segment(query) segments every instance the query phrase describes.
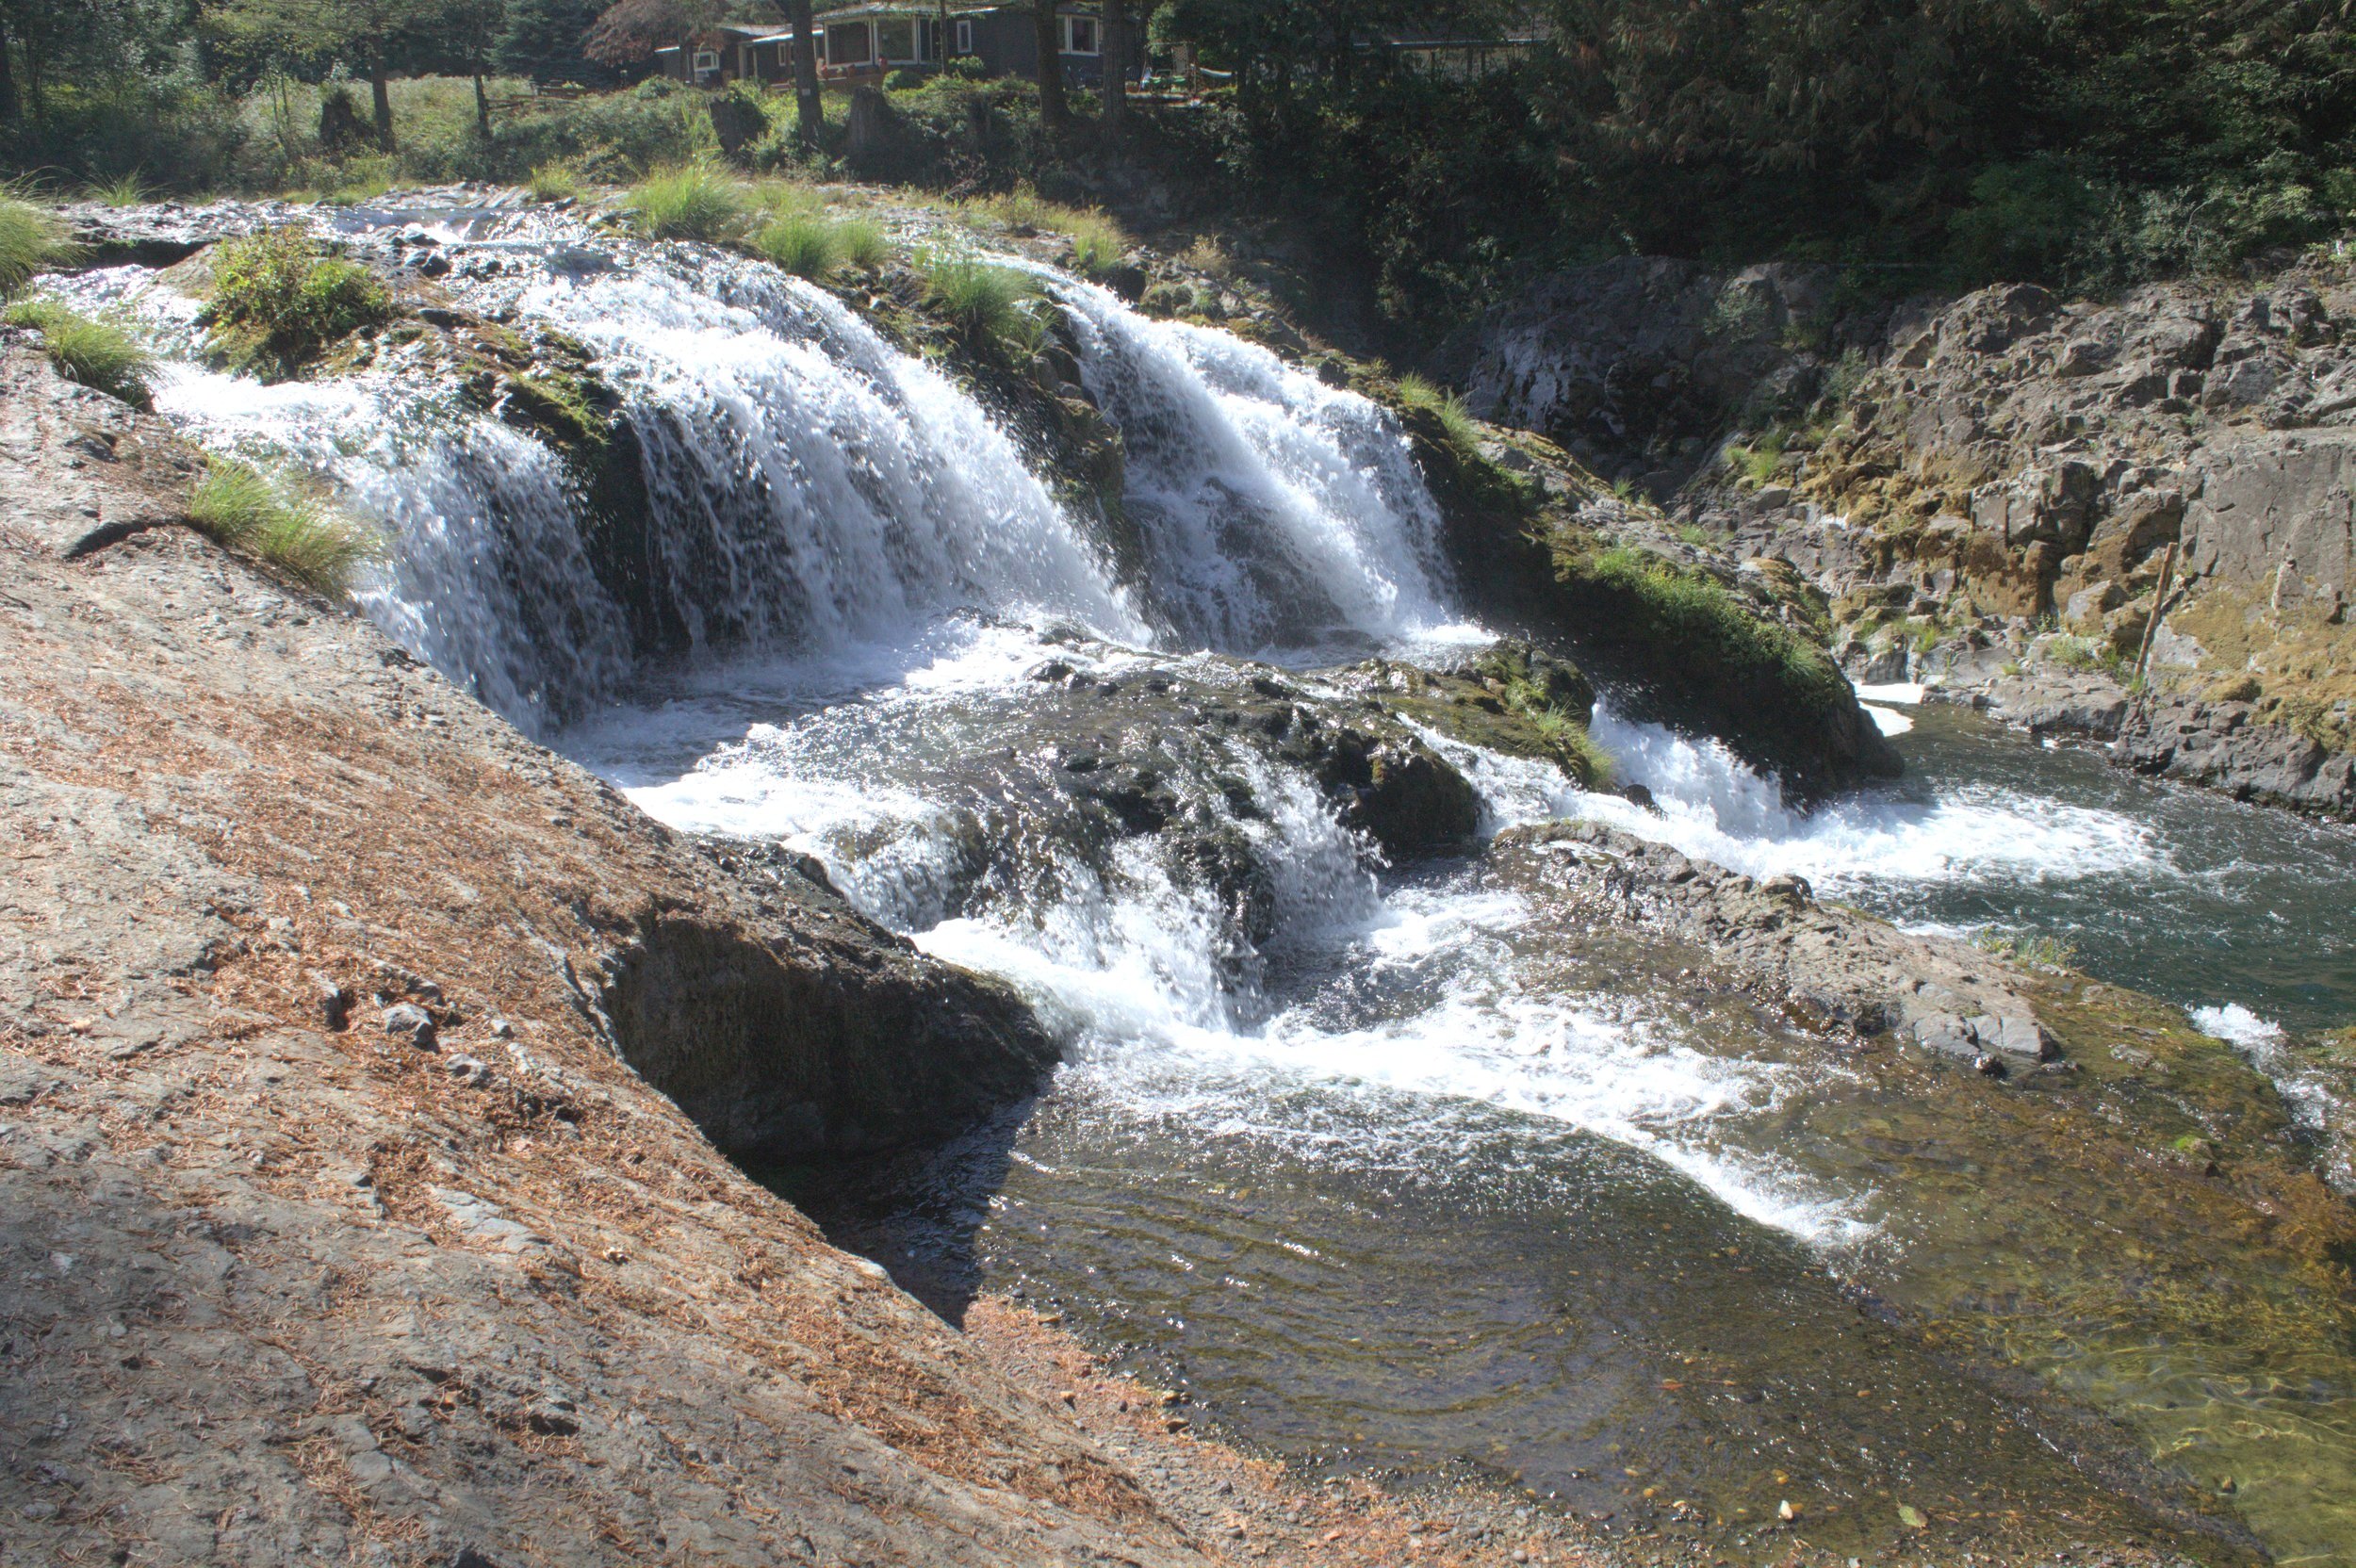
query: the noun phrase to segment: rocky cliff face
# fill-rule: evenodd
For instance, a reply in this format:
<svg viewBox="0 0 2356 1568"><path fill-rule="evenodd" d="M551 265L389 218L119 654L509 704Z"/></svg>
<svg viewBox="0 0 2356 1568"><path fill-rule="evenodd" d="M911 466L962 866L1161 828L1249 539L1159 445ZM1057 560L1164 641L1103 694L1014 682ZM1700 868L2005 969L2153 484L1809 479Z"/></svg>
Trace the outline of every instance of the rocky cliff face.
<svg viewBox="0 0 2356 1568"><path fill-rule="evenodd" d="M735 1562L1193 1560L1193 1553L1128 1477L1036 1397L1007 1385L961 1339L728 1166L689 1116L731 1148L798 1154L930 1135L1033 1083L1051 1053L1025 1009L997 987L930 962L843 907L795 868L716 856L651 824L590 776L532 745L346 612L289 589L175 525L191 460L152 419L56 378L13 343L0 350L0 1201L8 1217L0 1324L9 1560L294 1561L607 1562L691 1556Z"/></svg>
<svg viewBox="0 0 2356 1568"><path fill-rule="evenodd" d="M2071 303L2033 286L1994 287L1955 302L1838 310L1824 274L1766 269L1722 278L1675 264L1623 262L1561 274L1456 345L1478 403L1595 446L1597 462L1640 473L1679 517L1753 557L1790 562L1826 593L1845 664L1875 679L1924 678L1961 693L2021 668L2129 684L2138 661L2154 692L2119 747L2122 763L2333 815L2356 812L2346 759L2356 740L2356 639L2347 630L2356 544L2349 494L2356 462L2356 356L2342 336L2356 298L2339 264L2291 271L2262 285L2155 285L2109 304Z"/></svg>

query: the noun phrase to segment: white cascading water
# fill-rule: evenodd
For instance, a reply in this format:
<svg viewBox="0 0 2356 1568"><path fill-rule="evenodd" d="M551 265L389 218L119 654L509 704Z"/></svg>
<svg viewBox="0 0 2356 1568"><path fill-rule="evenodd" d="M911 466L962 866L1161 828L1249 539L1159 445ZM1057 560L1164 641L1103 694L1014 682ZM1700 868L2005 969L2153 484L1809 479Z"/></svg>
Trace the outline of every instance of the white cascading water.
<svg viewBox="0 0 2356 1568"><path fill-rule="evenodd" d="M1872 880L1905 883L1983 880L2075 879L2151 868L2162 858L2149 826L2118 812L2047 801L2028 810L2019 799L1994 791L1948 794L1922 804L1870 796L1836 801L1808 813L1791 808L1777 785L1750 769L1720 743L1681 736L1658 725L1631 722L1600 704L1590 731L1629 779L1645 785L1659 808L1649 812L1610 794L1559 796L1551 804L1555 812L1588 817L1752 875L1799 874L1827 891Z"/></svg>
<svg viewBox="0 0 2356 1568"><path fill-rule="evenodd" d="M1127 459L1125 505L1147 544L1149 592L1186 640L1241 654L1315 648L1343 642L1383 647L1433 633L1448 623L1438 510L1391 415L1363 397L1328 387L1267 350L1225 332L1143 318L1102 287L1050 273L1050 286L1072 323L1088 390L1122 434Z"/></svg>
<svg viewBox="0 0 2356 1568"><path fill-rule="evenodd" d="M652 266L549 276L526 290L521 307L588 342L630 402L641 441L668 596L699 647L811 651L905 641L951 610L1072 618L1108 637L1140 640L1149 634L1105 562L983 410L929 364L892 349L845 307L815 286L737 258L708 255L678 269Z"/></svg>
<svg viewBox="0 0 2356 1568"><path fill-rule="evenodd" d="M499 248L499 278L460 287L475 307L547 322L587 343L626 400L645 451L655 589L706 657L665 680L663 697L555 727L621 694L633 657L621 615L590 569L550 454L521 435L389 376L270 389L179 367L164 407L205 443L295 458L388 530L393 558L364 598L379 624L492 704L607 772L666 822L790 842L817 854L857 903L937 953L1012 978L1072 1037L1073 1064L1118 1102L1240 1135L1290 1137L1279 1102L1303 1084L1445 1156L1468 1133L1450 1106L1495 1107L1647 1149L1754 1218L1827 1242L1856 1233L1848 1210L1728 1135L1798 1087L1777 1065L1710 1054L1627 999L1562 996L1516 972L1505 940L1530 912L1494 890L1379 890L1363 855L1303 777L1239 758L1256 808L1235 823L1273 884L1277 951L1294 967L1415 978L1417 1001L1378 1016L1259 984L1267 966L1229 913L1180 884L1145 841L1087 867L1046 850L1053 874L973 883L977 818L899 781L880 727L905 721L918 737L1030 701L1026 669L1047 656L1116 676L1158 642L1239 653L1350 654L1480 635L1454 621L1436 547L1439 514L1390 416L1225 333L1147 321L1095 286L1053 275L1088 385L1128 447L1127 514L1144 545L1141 580L1115 582L1108 551L1047 491L989 414L933 368L892 349L824 291L715 252L623 244L541 219L448 235ZM188 312L127 270L107 286L185 351ZM1530 813L1529 781L1500 760L1469 755L1501 821ZM1102 641L1088 655L1041 636L1074 622ZM1325 1157L1350 1159L1354 1140L1315 1136Z"/></svg>

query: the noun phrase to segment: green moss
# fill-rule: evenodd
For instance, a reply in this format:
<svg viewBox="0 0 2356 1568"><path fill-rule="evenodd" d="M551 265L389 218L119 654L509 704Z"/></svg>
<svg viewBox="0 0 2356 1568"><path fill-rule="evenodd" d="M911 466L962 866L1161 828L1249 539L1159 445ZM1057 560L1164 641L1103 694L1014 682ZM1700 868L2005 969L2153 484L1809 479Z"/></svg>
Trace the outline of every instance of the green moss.
<svg viewBox="0 0 2356 1568"><path fill-rule="evenodd" d="M143 409L151 407L155 359L145 347L114 322L88 318L53 300L38 299L19 302L7 310L6 318L9 325L32 328L42 333L46 353L60 375Z"/></svg>
<svg viewBox="0 0 2356 1568"><path fill-rule="evenodd" d="M593 399L592 384L583 377L568 370L551 369L537 373L521 373L509 378L504 384L509 398L522 422L544 431L561 447L603 448L613 438L614 423L611 414L598 408Z"/></svg>
<svg viewBox="0 0 2356 1568"><path fill-rule="evenodd" d="M1576 666L1519 642L1501 642L1461 669L1436 672L1381 660L1363 667L1356 684L1384 709L1461 742L1507 755L1552 762L1584 789L1608 785L1615 771L1613 760L1588 731L1595 692Z"/></svg>
<svg viewBox="0 0 2356 1568"><path fill-rule="evenodd" d="M339 340L388 322L394 311L387 285L367 269L331 253L304 228L291 225L221 242L210 255L211 294L202 317L212 350L229 368L277 380L294 376Z"/></svg>
<svg viewBox="0 0 2356 1568"><path fill-rule="evenodd" d="M1712 576L1680 568L1650 553L1623 546L1612 546L1590 552L1575 548L1557 551L1557 578L1564 582L1584 581L1623 600L1660 637L1724 666L1764 674L1794 697L1847 699L1848 687L1828 655L1786 628L1760 615Z"/></svg>
<svg viewBox="0 0 2356 1568"><path fill-rule="evenodd" d="M224 546L256 557L284 576L332 598L347 593L357 568L379 553L380 544L358 525L341 516L296 482L265 475L248 463L216 457L193 489L188 504L188 521Z"/></svg>

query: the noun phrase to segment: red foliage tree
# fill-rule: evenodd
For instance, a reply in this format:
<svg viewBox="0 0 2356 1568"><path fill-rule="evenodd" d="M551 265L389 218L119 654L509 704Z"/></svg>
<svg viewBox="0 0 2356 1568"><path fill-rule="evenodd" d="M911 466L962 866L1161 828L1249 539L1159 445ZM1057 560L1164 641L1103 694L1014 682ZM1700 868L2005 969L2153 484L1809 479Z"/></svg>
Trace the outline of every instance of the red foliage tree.
<svg viewBox="0 0 2356 1568"><path fill-rule="evenodd" d="M617 66L645 60L663 45L684 45L695 34L711 26L721 11L717 0L618 0L605 9L583 37L584 53L603 65Z"/></svg>

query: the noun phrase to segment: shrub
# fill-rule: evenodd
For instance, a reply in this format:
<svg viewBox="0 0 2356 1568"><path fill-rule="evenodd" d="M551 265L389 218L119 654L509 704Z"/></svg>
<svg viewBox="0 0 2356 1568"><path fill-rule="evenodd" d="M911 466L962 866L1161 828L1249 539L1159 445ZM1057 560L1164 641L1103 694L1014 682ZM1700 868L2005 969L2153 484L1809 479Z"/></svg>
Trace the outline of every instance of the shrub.
<svg viewBox="0 0 2356 1568"><path fill-rule="evenodd" d="M214 251L211 265L213 293L203 316L214 350L233 368L276 377L291 376L330 344L361 330L384 324L392 315L391 296L384 283L364 267L329 253L304 228L291 225L221 242Z"/></svg>
<svg viewBox="0 0 2356 1568"><path fill-rule="evenodd" d="M548 204L580 200L585 193L585 187L576 167L566 159L538 164L532 169L526 182L527 191L535 203Z"/></svg>
<svg viewBox="0 0 2356 1568"><path fill-rule="evenodd" d="M14 297L35 274L62 261L67 252L57 221L52 215L27 203L0 194L0 301Z"/></svg>
<svg viewBox="0 0 2356 1568"><path fill-rule="evenodd" d="M843 245L835 226L822 220L794 214L774 219L754 237L752 246L760 254L787 272L809 279L820 278L834 270L843 260Z"/></svg>
<svg viewBox="0 0 2356 1568"><path fill-rule="evenodd" d="M1034 276L1011 268L987 263L962 252L936 250L919 258L918 267L924 279L927 302L974 346L1025 360L1039 347L1047 324L1041 310L1041 286Z"/></svg>
<svg viewBox="0 0 2356 1568"><path fill-rule="evenodd" d="M1418 374L1410 373L1399 379L1398 395L1402 405L1410 409L1429 412L1436 417L1448 442L1468 461L1479 456L1480 430L1461 397L1440 388Z"/></svg>
<svg viewBox="0 0 2356 1568"><path fill-rule="evenodd" d="M88 318L53 300L25 301L8 308L6 318L10 325L34 328L42 334L48 357L61 375L143 409L151 407L155 360L150 351L118 324Z"/></svg>
<svg viewBox="0 0 2356 1568"><path fill-rule="evenodd" d="M738 230L744 216L745 199L739 183L705 164L686 164L656 172L631 188L623 204L633 227L645 237L717 241Z"/></svg>
<svg viewBox="0 0 2356 1568"><path fill-rule="evenodd" d="M314 496L267 476L248 463L214 457L191 493L187 509L190 522L223 546L254 555L295 581L331 597L348 593L355 570L381 551L377 541L357 525L336 514Z"/></svg>

